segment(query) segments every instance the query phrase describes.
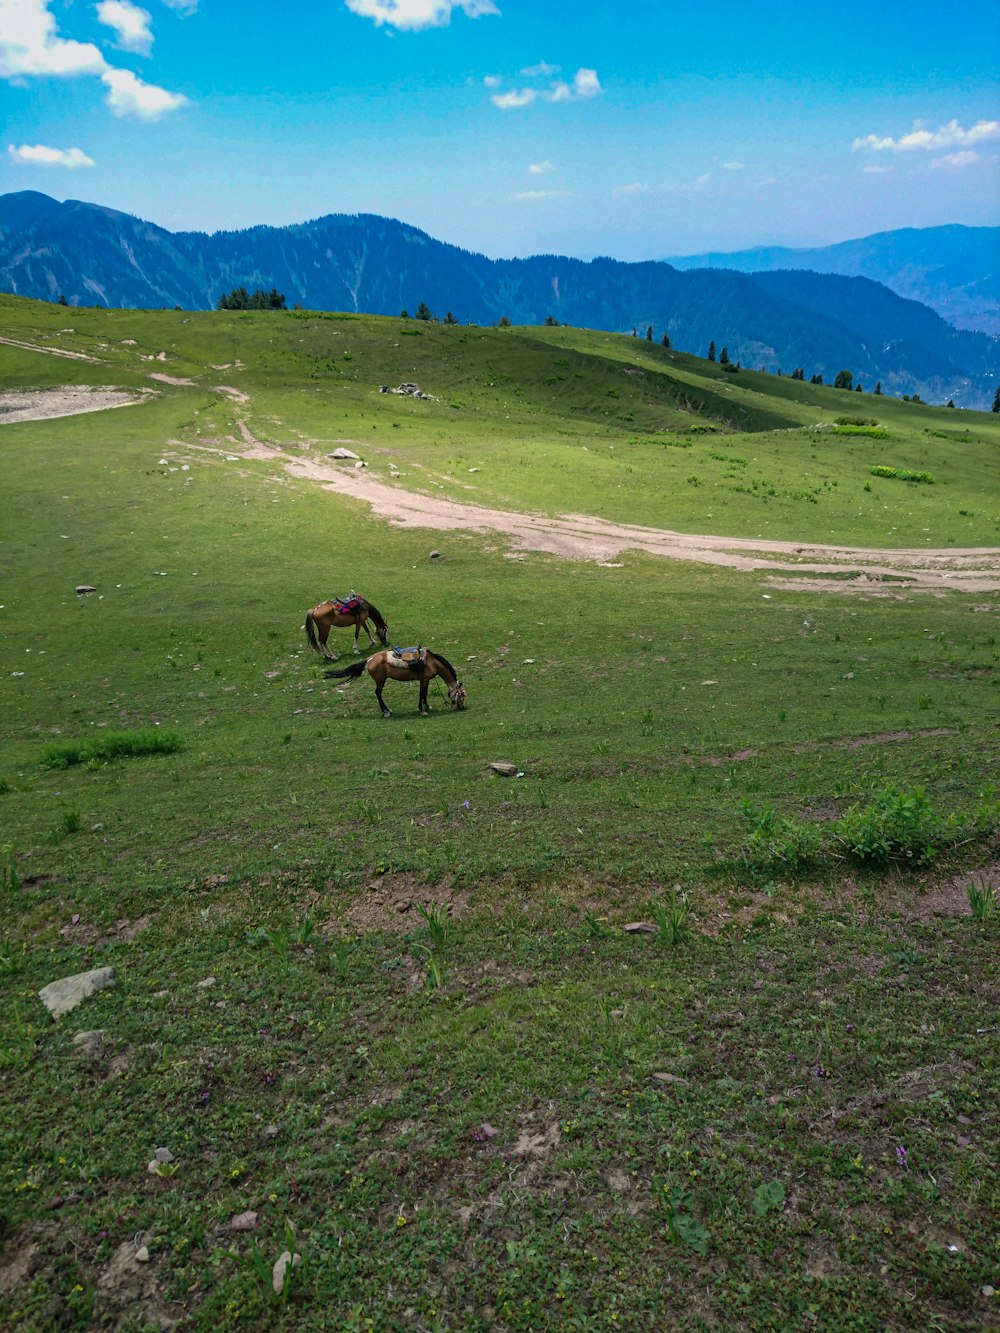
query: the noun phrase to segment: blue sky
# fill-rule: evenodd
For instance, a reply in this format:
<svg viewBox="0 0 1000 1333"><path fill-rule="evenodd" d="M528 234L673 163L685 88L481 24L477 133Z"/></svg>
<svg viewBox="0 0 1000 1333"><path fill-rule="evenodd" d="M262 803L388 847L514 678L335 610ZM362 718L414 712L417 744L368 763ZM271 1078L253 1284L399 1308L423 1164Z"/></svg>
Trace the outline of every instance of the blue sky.
<svg viewBox="0 0 1000 1333"><path fill-rule="evenodd" d="M968 0L957 11L923 0L817 7L806 4L716 5L672 0L300 0L294 4L220 0L0 0L0 193L28 189L105 204L177 231L288 224L330 213L369 212L400 218L443 240L496 257L551 252L636 260L763 244L822 244L905 226L1000 224L1000 9L995 0Z"/></svg>

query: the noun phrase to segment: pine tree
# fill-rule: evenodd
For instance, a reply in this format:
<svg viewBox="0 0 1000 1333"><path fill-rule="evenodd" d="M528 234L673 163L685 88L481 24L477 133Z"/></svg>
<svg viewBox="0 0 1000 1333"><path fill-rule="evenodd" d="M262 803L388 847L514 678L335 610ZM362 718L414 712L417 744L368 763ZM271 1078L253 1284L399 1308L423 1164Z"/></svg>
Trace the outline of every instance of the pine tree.
<svg viewBox="0 0 1000 1333"><path fill-rule="evenodd" d="M876 385L872 393L876 396L882 396L883 394L881 383L881 381L877 381Z"/></svg>
<svg viewBox="0 0 1000 1333"><path fill-rule="evenodd" d="M671 346L669 335L665 332L662 336L661 340L661 344L665 349L669 349Z"/></svg>
<svg viewBox="0 0 1000 1333"><path fill-rule="evenodd" d="M994 398L991 410L994 413L1000 413L1000 386L998 386Z"/></svg>
<svg viewBox="0 0 1000 1333"><path fill-rule="evenodd" d="M646 337L647 341L653 342L653 326L650 324L647 328Z"/></svg>
<svg viewBox="0 0 1000 1333"><path fill-rule="evenodd" d="M418 306L415 318L424 321L430 321L432 318L432 313L425 303L421 301Z"/></svg>
<svg viewBox="0 0 1000 1333"><path fill-rule="evenodd" d="M853 377L853 373L845 369L841 369L835 379L834 388L852 390Z"/></svg>
<svg viewBox="0 0 1000 1333"><path fill-rule="evenodd" d="M713 339L710 343L708 350L707 359L713 363L716 359L716 345Z"/></svg>
<svg viewBox="0 0 1000 1333"><path fill-rule="evenodd" d="M728 365L730 360L728 351L728 347L724 345L719 356L719 365Z"/></svg>
<svg viewBox="0 0 1000 1333"><path fill-rule="evenodd" d="M444 321L445 325L457 325L458 321L452 312L448 311L446 314Z"/></svg>

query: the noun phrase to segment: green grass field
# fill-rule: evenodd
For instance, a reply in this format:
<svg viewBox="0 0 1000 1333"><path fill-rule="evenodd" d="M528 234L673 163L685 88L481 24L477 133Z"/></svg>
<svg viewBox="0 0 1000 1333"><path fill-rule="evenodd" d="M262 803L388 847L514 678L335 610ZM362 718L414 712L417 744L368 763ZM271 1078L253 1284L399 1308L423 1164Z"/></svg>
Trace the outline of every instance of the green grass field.
<svg viewBox="0 0 1000 1333"><path fill-rule="evenodd" d="M881 586L871 598L826 584L791 592L758 574L625 552L608 565L507 550L503 536L405 530L247 450L241 429L293 456L323 456L346 439L382 481L512 512L583 515L680 531L895 548L1000 547L1000 418L827 389L718 366L635 339L576 329L481 329L307 312L244 314L70 310L0 295L0 393L78 385L158 390L141 406L0 425L7 507L2 537L0 819L3 918L0 969L0 1325L6 1329L873 1329L996 1327L1000 1263L997 1125L998 869L997 593ZM415 687L389 683L390 720L380 718L370 682L329 682L300 629L308 606L354 587L379 605L395 643L426 642L459 668L470 707L454 714L432 685L430 719L417 718ZM54 1023L37 992L56 978L110 965L118 983ZM883 794L896 791L898 842L881 858L852 852ZM302 1257L276 1293L272 1266L284 1250ZM871 475L872 466L931 474L933 485ZM431 399L378 393L414 381ZM345 666L352 637L330 637Z"/></svg>

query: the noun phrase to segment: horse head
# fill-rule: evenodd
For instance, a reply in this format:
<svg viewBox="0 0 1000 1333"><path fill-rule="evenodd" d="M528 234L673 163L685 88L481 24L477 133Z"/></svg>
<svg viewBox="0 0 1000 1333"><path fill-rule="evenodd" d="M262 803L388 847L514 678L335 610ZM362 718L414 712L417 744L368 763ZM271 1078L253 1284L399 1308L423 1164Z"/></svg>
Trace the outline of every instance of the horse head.
<svg viewBox="0 0 1000 1333"><path fill-rule="evenodd" d="M448 690L447 695L450 703L458 710L465 709L466 692L460 682L455 682L457 683Z"/></svg>
<svg viewBox="0 0 1000 1333"><path fill-rule="evenodd" d="M388 626L384 621L381 625L376 627L376 635L378 640L382 645L386 645L388 641Z"/></svg>

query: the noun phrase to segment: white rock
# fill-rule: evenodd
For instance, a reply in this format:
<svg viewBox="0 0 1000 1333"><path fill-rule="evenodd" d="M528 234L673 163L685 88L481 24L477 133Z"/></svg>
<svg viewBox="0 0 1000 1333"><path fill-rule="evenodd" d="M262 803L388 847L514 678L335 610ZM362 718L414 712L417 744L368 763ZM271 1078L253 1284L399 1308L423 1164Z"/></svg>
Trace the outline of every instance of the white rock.
<svg viewBox="0 0 1000 1333"><path fill-rule="evenodd" d="M301 1255L293 1254L286 1250L279 1257L274 1264L272 1272L272 1285L276 1294L280 1294L284 1288L286 1271L290 1265L293 1269L301 1263Z"/></svg>
<svg viewBox="0 0 1000 1333"><path fill-rule="evenodd" d="M334 450L330 456L335 459L344 460L355 460L360 459L358 455L352 451L343 447L339 447Z"/></svg>
<svg viewBox="0 0 1000 1333"><path fill-rule="evenodd" d="M111 967L103 967L57 980L44 987L39 993L40 998L54 1018L58 1018L73 1009L85 999L105 989L112 988L116 985L115 969Z"/></svg>

